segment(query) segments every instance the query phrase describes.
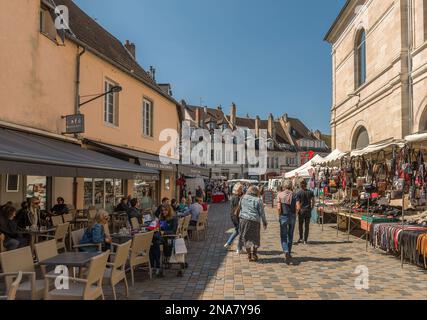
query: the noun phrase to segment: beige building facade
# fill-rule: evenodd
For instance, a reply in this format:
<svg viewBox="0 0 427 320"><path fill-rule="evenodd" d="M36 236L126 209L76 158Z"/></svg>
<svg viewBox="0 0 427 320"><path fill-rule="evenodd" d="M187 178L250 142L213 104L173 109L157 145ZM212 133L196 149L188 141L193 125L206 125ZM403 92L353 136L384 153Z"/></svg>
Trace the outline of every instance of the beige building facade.
<svg viewBox="0 0 427 320"><path fill-rule="evenodd" d="M332 45L333 93L331 115L332 147L345 151L357 149L376 142L391 138L400 139L411 133L423 131L427 129L427 2L422 0L348 0L324 39Z"/></svg>
<svg viewBox="0 0 427 320"><path fill-rule="evenodd" d="M145 71L136 60L135 45L129 42L124 45L85 13L72 0L56 0L55 5L65 5L69 11L69 29L63 35L55 27L55 7L48 0L29 0L25 1L3 1L0 13L0 39L3 45L0 55L0 95L2 102L0 113L0 125L5 128L47 137L75 145L132 163L158 171L158 178L152 181L141 181L105 177L65 176L44 177L43 182L37 180L43 178L38 176L19 175L19 183L12 193L7 186L8 174L1 169L0 202L11 201L17 204L28 196L28 186L34 189L48 185L49 205L53 204L57 196L62 196L79 209L96 203L98 207L113 207L120 196L133 195L135 186L144 184L155 192L153 203L157 203L161 197L175 198L176 194L176 166L163 166L157 158L164 142L158 140L163 129L180 130L180 106L162 86L156 83L154 74ZM77 135L65 134L65 115L84 114L85 131ZM111 92L79 108L79 104L83 103L102 93L110 91L114 87L120 87L120 92ZM88 199L89 188L92 188L92 198Z"/></svg>

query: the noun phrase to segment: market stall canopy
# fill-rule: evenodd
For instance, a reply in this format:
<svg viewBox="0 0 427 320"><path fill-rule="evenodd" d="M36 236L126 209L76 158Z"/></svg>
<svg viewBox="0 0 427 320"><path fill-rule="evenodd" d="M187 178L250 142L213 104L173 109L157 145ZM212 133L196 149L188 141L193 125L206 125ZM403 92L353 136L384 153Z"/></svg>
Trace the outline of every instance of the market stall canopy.
<svg viewBox="0 0 427 320"><path fill-rule="evenodd" d="M427 132L423 132L425 133L421 133L410 135L405 137L405 139L408 143L417 144L427 144Z"/></svg>
<svg viewBox="0 0 427 320"><path fill-rule="evenodd" d="M338 149L336 149L330 154L324 158L322 158L313 162L317 165L326 165L340 160L348 154L344 152L343 152Z"/></svg>
<svg viewBox="0 0 427 320"><path fill-rule="evenodd" d="M290 172L285 174L285 178L289 179L294 177L297 176L303 178L307 178L311 177L311 172L317 164L318 164L323 161L322 157L318 155L316 155L316 156L302 166Z"/></svg>
<svg viewBox="0 0 427 320"><path fill-rule="evenodd" d="M385 152L392 151L395 147L399 148L403 148L406 144L405 140L397 139L390 139L373 144L372 144L362 149L353 151L351 153L351 157L357 157L375 153L383 151Z"/></svg>
<svg viewBox="0 0 427 320"><path fill-rule="evenodd" d="M140 166L93 151L82 148L78 143L75 143L30 133L1 128L0 131L0 172L4 173L13 174L33 175L63 177L109 178L126 179L158 180L158 171Z"/></svg>

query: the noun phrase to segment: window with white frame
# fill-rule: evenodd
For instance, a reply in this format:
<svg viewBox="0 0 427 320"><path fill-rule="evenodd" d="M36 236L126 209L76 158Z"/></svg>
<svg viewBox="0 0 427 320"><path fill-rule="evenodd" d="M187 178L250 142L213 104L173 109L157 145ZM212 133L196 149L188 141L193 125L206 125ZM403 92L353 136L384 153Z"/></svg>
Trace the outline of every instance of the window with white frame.
<svg viewBox="0 0 427 320"><path fill-rule="evenodd" d="M118 93L111 92L113 87L117 86L116 84L110 81L106 80L105 83L105 92L109 92L109 93L105 95L104 104L104 123L109 124L114 126L118 126Z"/></svg>
<svg viewBox="0 0 427 320"><path fill-rule="evenodd" d="M143 135L151 137L153 137L153 105L151 101L147 99L143 99L142 121L142 125Z"/></svg>

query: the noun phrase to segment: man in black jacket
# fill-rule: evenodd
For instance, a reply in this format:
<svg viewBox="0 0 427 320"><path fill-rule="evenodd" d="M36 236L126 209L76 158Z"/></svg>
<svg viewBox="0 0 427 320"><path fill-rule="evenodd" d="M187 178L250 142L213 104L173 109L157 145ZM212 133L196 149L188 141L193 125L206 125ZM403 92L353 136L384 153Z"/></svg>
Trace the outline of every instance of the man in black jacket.
<svg viewBox="0 0 427 320"><path fill-rule="evenodd" d="M314 194L312 191L307 189L307 184L304 179L301 183L301 190L298 191L297 196L297 206L296 204L297 209L299 225L299 234L300 238L298 243L302 243L306 244L308 243L309 231L310 223L312 215L312 211L315 203Z"/></svg>
<svg viewBox="0 0 427 320"><path fill-rule="evenodd" d="M130 203L131 207L127 210L127 213L129 221L130 223L132 218L137 218L140 224L142 224L142 220L143 216L141 212L138 208L138 200L135 198L130 201Z"/></svg>
<svg viewBox="0 0 427 320"><path fill-rule="evenodd" d="M16 215L16 209L13 207L8 207L4 209L4 212L0 216L0 233L3 233L5 236L4 247L8 250L13 250L17 249L26 245L26 240L22 236L22 235L18 233L18 228L17 223L15 219Z"/></svg>

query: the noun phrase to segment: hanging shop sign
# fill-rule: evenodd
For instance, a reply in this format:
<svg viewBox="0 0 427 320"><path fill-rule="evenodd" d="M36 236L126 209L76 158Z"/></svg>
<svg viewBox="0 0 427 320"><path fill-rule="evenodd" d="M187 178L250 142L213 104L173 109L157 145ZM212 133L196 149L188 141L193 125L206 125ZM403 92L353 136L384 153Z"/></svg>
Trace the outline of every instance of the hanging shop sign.
<svg viewBox="0 0 427 320"><path fill-rule="evenodd" d="M82 114L76 114L74 115L69 115L65 116L66 126L66 134L73 134L84 133L85 131L85 122L84 115Z"/></svg>

